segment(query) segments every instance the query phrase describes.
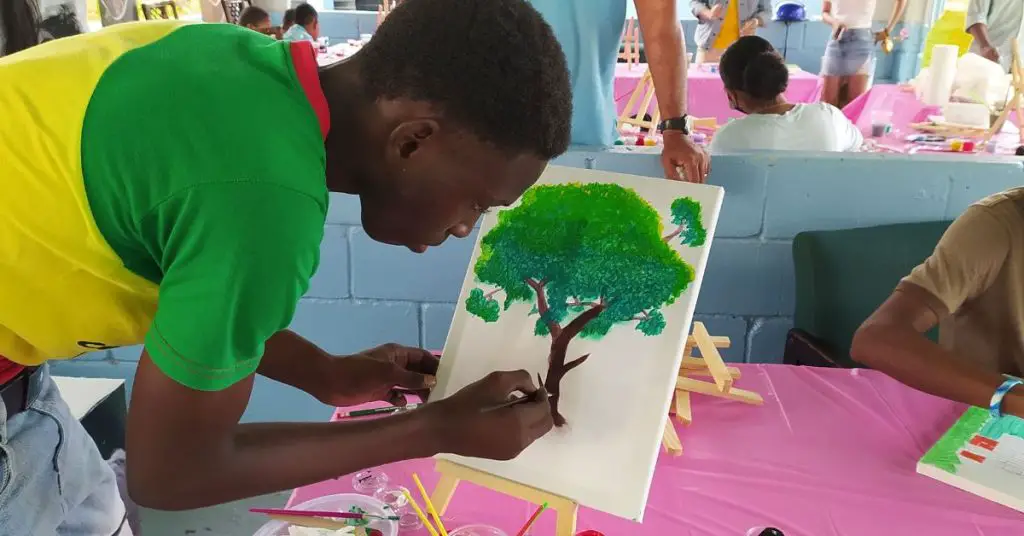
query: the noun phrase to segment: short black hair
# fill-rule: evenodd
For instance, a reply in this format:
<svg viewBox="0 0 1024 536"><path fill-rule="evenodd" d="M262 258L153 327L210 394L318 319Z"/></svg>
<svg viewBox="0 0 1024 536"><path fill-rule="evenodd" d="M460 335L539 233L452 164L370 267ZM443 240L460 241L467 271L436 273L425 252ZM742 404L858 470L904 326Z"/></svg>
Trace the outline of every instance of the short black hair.
<svg viewBox="0 0 1024 536"><path fill-rule="evenodd" d="M0 5L0 44L0 57L12 54L31 47L40 42L40 17L35 0L1 0Z"/></svg>
<svg viewBox="0 0 1024 536"><path fill-rule="evenodd" d="M301 26L306 26L316 21L318 17L318 14L315 8L311 5L307 3L302 3L294 8L295 23Z"/></svg>
<svg viewBox="0 0 1024 536"><path fill-rule="evenodd" d="M565 152L569 144L572 107L571 85L565 56L551 28L542 18L539 12L524 0L405 0L390 13L371 39L357 55L367 67L363 72L364 83L373 98L406 98L432 103L445 115L480 139L511 155L527 152L548 160Z"/></svg>
<svg viewBox="0 0 1024 536"><path fill-rule="evenodd" d="M268 20L270 17L267 11L259 7L250 5L243 10L239 17L238 24L242 26L254 26L263 21Z"/></svg>
<svg viewBox="0 0 1024 536"><path fill-rule="evenodd" d="M296 15L295 14L295 9L287 9L284 13L283 18L282 25L286 27L295 24Z"/></svg>
<svg viewBox="0 0 1024 536"><path fill-rule="evenodd" d="M720 59L719 70L725 88L734 91L742 91L754 99L765 101L773 100L785 91L788 85L789 72L783 59L768 41L758 36L744 36L729 46Z"/></svg>

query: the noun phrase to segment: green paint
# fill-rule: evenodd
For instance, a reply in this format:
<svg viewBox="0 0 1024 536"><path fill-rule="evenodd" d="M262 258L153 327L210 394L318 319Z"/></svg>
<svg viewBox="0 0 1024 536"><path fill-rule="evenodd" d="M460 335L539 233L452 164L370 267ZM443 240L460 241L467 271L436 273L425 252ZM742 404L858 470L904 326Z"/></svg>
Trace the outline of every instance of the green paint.
<svg viewBox="0 0 1024 536"><path fill-rule="evenodd" d="M973 436L979 434L983 428L992 419L987 410L971 406L964 414L936 443L932 448L927 451L921 460L922 463L934 466L955 475L961 462L958 453L970 440Z"/></svg>
<svg viewBox="0 0 1024 536"><path fill-rule="evenodd" d="M998 441L1003 435L1015 436L1024 440L1024 419L1013 416L1004 416L999 419L990 419L981 430L981 435Z"/></svg>
<svg viewBox="0 0 1024 536"><path fill-rule="evenodd" d="M519 205L498 215L498 224L482 239L480 256L474 268L478 281L497 287L504 293L504 305L499 308L497 300L478 288L472 290L465 304L467 311L487 322L496 322L501 311L518 301L534 303L534 314L538 314L535 330L537 337L550 335L550 323L562 323L602 302L606 308L585 326L580 336L599 340L617 323L635 322L635 329L649 336L661 334L666 324L660 308L673 303L694 279L694 269L662 238L663 225L657 211L633 190L614 184L565 184L534 187L527 192ZM705 244L706 231L700 220L700 204L687 197L672 202L673 223L684 229L668 236L680 236L684 245L698 246ZM536 301L537 295L530 282L536 283L545 293L546 311L540 313Z"/></svg>
<svg viewBox="0 0 1024 536"><path fill-rule="evenodd" d="M364 517L359 519L346 519L345 523L351 526L364 527L370 524L370 520ZM367 515L367 511L358 506L353 506L349 508L349 513L353 513L358 514L365 516Z"/></svg>
<svg viewBox="0 0 1024 536"><path fill-rule="evenodd" d="M501 313L518 301L532 304L531 316L536 316L534 335L551 337L548 373L544 383L549 392L556 425L564 425L565 419L558 414L559 386L564 375L588 359L589 354L567 360L566 352L575 336L597 340L603 338L617 324L630 324L644 336L660 336L667 324L661 308L676 301L695 278L695 271L670 244L677 239L685 246L700 246L706 243L707 231L701 220L701 204L690 198L675 199L669 207L674 230L666 234L659 212L634 190L615 184L597 183L536 186L526 192L518 206L498 213L498 223L481 239L481 251L473 270L478 281L494 290L472 289L465 302L466 311L488 322L497 322ZM491 296L503 292L504 304Z"/></svg>

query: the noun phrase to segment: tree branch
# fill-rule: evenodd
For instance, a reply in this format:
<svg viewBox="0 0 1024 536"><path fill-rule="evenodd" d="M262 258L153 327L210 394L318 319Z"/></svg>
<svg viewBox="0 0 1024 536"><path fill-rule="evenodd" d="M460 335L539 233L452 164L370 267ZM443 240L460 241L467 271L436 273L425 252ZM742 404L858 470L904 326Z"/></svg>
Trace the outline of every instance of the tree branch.
<svg viewBox="0 0 1024 536"><path fill-rule="evenodd" d="M587 360L590 354L586 354L569 362L565 365L563 374L567 372L580 365Z"/></svg>
<svg viewBox="0 0 1024 536"><path fill-rule="evenodd" d="M550 319L548 314L550 310L547 300L546 293L544 287L546 280L537 281L531 278L527 278L523 281L533 289L537 297L537 307L538 311L548 328L552 338L555 339L561 334L562 330L558 323Z"/></svg>
<svg viewBox="0 0 1024 536"><path fill-rule="evenodd" d="M641 311L639 316L632 318L632 320L637 321L649 320L650 317L648 312L646 311Z"/></svg>
<svg viewBox="0 0 1024 536"><path fill-rule="evenodd" d="M685 223L684 223L677 226L677 227L674 231L667 235L662 238L663 242L669 242L674 238L682 233L687 227Z"/></svg>
<svg viewBox="0 0 1024 536"><path fill-rule="evenodd" d="M567 306L572 307L592 307L596 306L601 305L601 303L595 302L586 302L580 301L577 299L573 299L575 300L570 300L567 304Z"/></svg>
<svg viewBox="0 0 1024 536"><path fill-rule="evenodd" d="M484 299L489 299L495 295L496 294L502 291L503 289L499 287L499 288L487 293L484 295Z"/></svg>
<svg viewBox="0 0 1024 536"><path fill-rule="evenodd" d="M567 341L572 339L582 331L586 324L598 316L604 309L604 305L596 305L585 311L572 320L564 329L562 333L566 335L565 340Z"/></svg>

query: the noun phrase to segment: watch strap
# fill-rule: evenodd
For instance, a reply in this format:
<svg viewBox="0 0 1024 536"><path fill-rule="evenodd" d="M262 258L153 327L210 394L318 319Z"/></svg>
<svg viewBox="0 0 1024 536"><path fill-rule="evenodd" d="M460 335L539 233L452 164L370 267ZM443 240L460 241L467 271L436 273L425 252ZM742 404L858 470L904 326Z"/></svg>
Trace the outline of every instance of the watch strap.
<svg viewBox="0 0 1024 536"><path fill-rule="evenodd" d="M990 414L996 418L1002 418L1002 407L1005 397L1009 392L1009 391L1018 386L1024 384L1024 380L1012 377L1008 377L995 391L990 401L989 410Z"/></svg>
<svg viewBox="0 0 1024 536"><path fill-rule="evenodd" d="M663 132L667 130L675 130L680 131L686 134L690 134L690 119L688 115L683 115L683 116L662 120L658 125L658 131Z"/></svg>

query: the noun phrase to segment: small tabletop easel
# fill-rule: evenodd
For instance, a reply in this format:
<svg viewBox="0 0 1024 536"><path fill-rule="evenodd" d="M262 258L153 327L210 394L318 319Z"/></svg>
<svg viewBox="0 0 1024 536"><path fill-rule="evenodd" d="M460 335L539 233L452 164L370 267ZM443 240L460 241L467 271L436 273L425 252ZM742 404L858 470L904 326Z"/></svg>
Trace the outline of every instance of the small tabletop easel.
<svg viewBox="0 0 1024 536"><path fill-rule="evenodd" d="M631 125L646 129L650 133L654 133L660 120L660 113L656 108L648 122L644 118L650 107L651 102L655 96L655 88L651 73L648 68L641 77L618 118L618 125L620 129L625 125ZM636 105L638 99L641 99L640 106Z"/></svg>
<svg viewBox="0 0 1024 536"><path fill-rule="evenodd" d="M538 506L545 503L557 513L555 536L574 536L576 532L577 517L579 505L575 501L474 469L446 460L437 460L435 469L440 475L440 479L431 496L431 502L438 510L438 515L443 516L459 483L464 480L495 491L530 502Z"/></svg>
<svg viewBox="0 0 1024 536"><path fill-rule="evenodd" d="M990 142L991 138L1000 132L1003 126L1008 119L1011 112L1015 111L1019 128L1019 143L1024 146L1024 67L1021 66L1018 40L1014 38L1011 42L1012 57L1010 71L1011 77L1010 88L1013 92L1011 97L983 139L986 144Z"/></svg>
<svg viewBox="0 0 1024 536"><path fill-rule="evenodd" d="M382 23L387 16L391 12L394 7L394 3L393 0L382 0L378 7L377 18L377 27L379 28Z"/></svg>
<svg viewBox="0 0 1024 536"><path fill-rule="evenodd" d="M626 20L622 36L622 49L617 58L625 61L629 70L632 70L634 66L640 64L639 41L639 32L636 18L630 18Z"/></svg>
<svg viewBox="0 0 1024 536"><path fill-rule="evenodd" d="M718 348L728 348L731 344L728 337L712 337L702 322L694 321L692 334L687 340L670 412L685 426L693 423L690 401L690 393L704 394L755 405L763 405L763 398L757 393L732 387L734 381L740 377L739 368L727 366L718 352ZM674 455L681 455L682 445L670 418L666 423L662 444L667 451ZM713 382L694 379L693 376L711 377ZM695 346L700 352L701 357L694 357L692 353Z"/></svg>

